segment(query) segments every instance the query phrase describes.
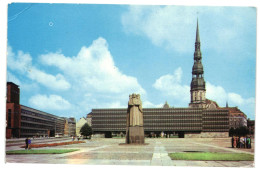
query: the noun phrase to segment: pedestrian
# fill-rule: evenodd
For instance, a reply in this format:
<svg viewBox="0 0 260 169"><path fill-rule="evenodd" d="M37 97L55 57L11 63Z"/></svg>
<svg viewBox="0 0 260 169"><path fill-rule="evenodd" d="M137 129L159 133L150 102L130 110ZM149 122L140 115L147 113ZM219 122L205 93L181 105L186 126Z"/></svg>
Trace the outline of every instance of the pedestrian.
<svg viewBox="0 0 260 169"><path fill-rule="evenodd" d="M240 135L237 139L237 148L240 148Z"/></svg>
<svg viewBox="0 0 260 169"><path fill-rule="evenodd" d="M237 148L237 137L234 137L234 148Z"/></svg>
<svg viewBox="0 0 260 169"><path fill-rule="evenodd" d="M241 137L240 140L240 148L244 148L244 137Z"/></svg>
<svg viewBox="0 0 260 169"><path fill-rule="evenodd" d="M234 136L232 136L231 141L232 148L234 148Z"/></svg>
<svg viewBox="0 0 260 169"><path fill-rule="evenodd" d="M25 148L27 151L28 147L28 136L25 140L25 144L26 144Z"/></svg>
<svg viewBox="0 0 260 169"><path fill-rule="evenodd" d="M28 142L28 149L31 149L31 139L29 137Z"/></svg>
<svg viewBox="0 0 260 169"><path fill-rule="evenodd" d="M247 138L247 140L248 148L251 149L251 137Z"/></svg>
<svg viewBox="0 0 260 169"><path fill-rule="evenodd" d="M247 148L248 146L247 141L247 137L248 136L244 137L244 148Z"/></svg>

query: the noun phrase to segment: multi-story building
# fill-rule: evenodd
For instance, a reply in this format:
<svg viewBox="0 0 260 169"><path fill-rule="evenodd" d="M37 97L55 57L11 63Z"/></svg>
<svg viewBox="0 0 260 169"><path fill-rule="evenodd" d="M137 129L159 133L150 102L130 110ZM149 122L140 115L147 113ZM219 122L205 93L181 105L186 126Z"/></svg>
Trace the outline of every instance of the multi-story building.
<svg viewBox="0 0 260 169"><path fill-rule="evenodd" d="M160 133L162 132L166 134L177 134L181 137L227 137L229 128L228 118L229 118L227 110L215 109L191 108L143 108L144 126L144 130L146 135L153 133ZM92 129L95 134L99 134L110 135L113 133L118 133L122 132L125 133L126 129L126 117L127 109L118 108L120 109L92 109Z"/></svg>
<svg viewBox="0 0 260 169"><path fill-rule="evenodd" d="M227 109L229 112L229 125L230 127L228 128L235 128L233 129L238 128L243 126L247 126L247 117L241 110L236 107L227 107L223 109Z"/></svg>
<svg viewBox="0 0 260 169"><path fill-rule="evenodd" d="M20 104L20 91L19 86L11 82L7 82L7 90L6 113L6 138L37 137L45 137L64 136L65 120L64 118L56 116L55 115L31 108ZM75 126L71 125L71 131L75 130ZM73 121L71 118L70 123L75 123L75 118Z"/></svg>
<svg viewBox="0 0 260 169"><path fill-rule="evenodd" d="M64 136L70 137L72 136L76 136L76 122L75 118L71 117L72 118L65 118L64 132Z"/></svg>
<svg viewBox="0 0 260 169"><path fill-rule="evenodd" d="M34 137L32 136L39 137L47 137L54 136L55 134L55 123L57 116L52 115L48 113L43 112L32 108L21 105L21 120L20 137Z"/></svg>
<svg viewBox="0 0 260 169"><path fill-rule="evenodd" d="M21 114L20 97L20 91L19 86L11 82L7 82L7 89L6 112L6 138L16 137L20 137L21 121Z"/></svg>

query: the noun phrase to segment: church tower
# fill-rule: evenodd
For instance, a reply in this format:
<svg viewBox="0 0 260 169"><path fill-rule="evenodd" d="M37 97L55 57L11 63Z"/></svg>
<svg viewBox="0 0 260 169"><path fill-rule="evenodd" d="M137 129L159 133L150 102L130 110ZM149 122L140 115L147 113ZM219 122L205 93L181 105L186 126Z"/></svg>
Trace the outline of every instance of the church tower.
<svg viewBox="0 0 260 169"><path fill-rule="evenodd" d="M192 79L190 87L191 101L189 105L189 107L194 107L205 108L206 106L206 95L205 97L206 92L206 88L203 73L204 75L204 72L202 62L202 56L200 48L200 40L199 31L198 18L197 20L197 27L196 34L195 47L194 58L194 62L192 70Z"/></svg>

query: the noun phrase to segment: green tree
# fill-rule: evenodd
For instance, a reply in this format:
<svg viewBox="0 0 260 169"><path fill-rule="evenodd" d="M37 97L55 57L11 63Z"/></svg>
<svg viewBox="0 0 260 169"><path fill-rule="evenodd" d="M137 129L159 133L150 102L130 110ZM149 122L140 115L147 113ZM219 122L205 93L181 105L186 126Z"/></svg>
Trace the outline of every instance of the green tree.
<svg viewBox="0 0 260 169"><path fill-rule="evenodd" d="M249 134L249 130L246 126L242 126L240 127L235 129L234 132L235 130L234 134L237 136L245 136Z"/></svg>
<svg viewBox="0 0 260 169"><path fill-rule="evenodd" d="M235 135L235 130L232 126L229 130L229 136L231 136L231 137Z"/></svg>
<svg viewBox="0 0 260 169"><path fill-rule="evenodd" d="M80 131L81 135L85 136L86 137L93 135L92 134L92 128L86 123L81 127Z"/></svg>

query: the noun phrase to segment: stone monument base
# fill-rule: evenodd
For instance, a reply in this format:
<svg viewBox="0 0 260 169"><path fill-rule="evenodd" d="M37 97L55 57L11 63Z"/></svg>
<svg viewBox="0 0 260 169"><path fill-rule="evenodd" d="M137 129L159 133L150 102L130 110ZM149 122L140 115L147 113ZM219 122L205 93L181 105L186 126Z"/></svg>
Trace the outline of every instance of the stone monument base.
<svg viewBox="0 0 260 169"><path fill-rule="evenodd" d="M143 126L131 126L133 127L129 127L127 133L126 144L144 144L144 130Z"/></svg>

